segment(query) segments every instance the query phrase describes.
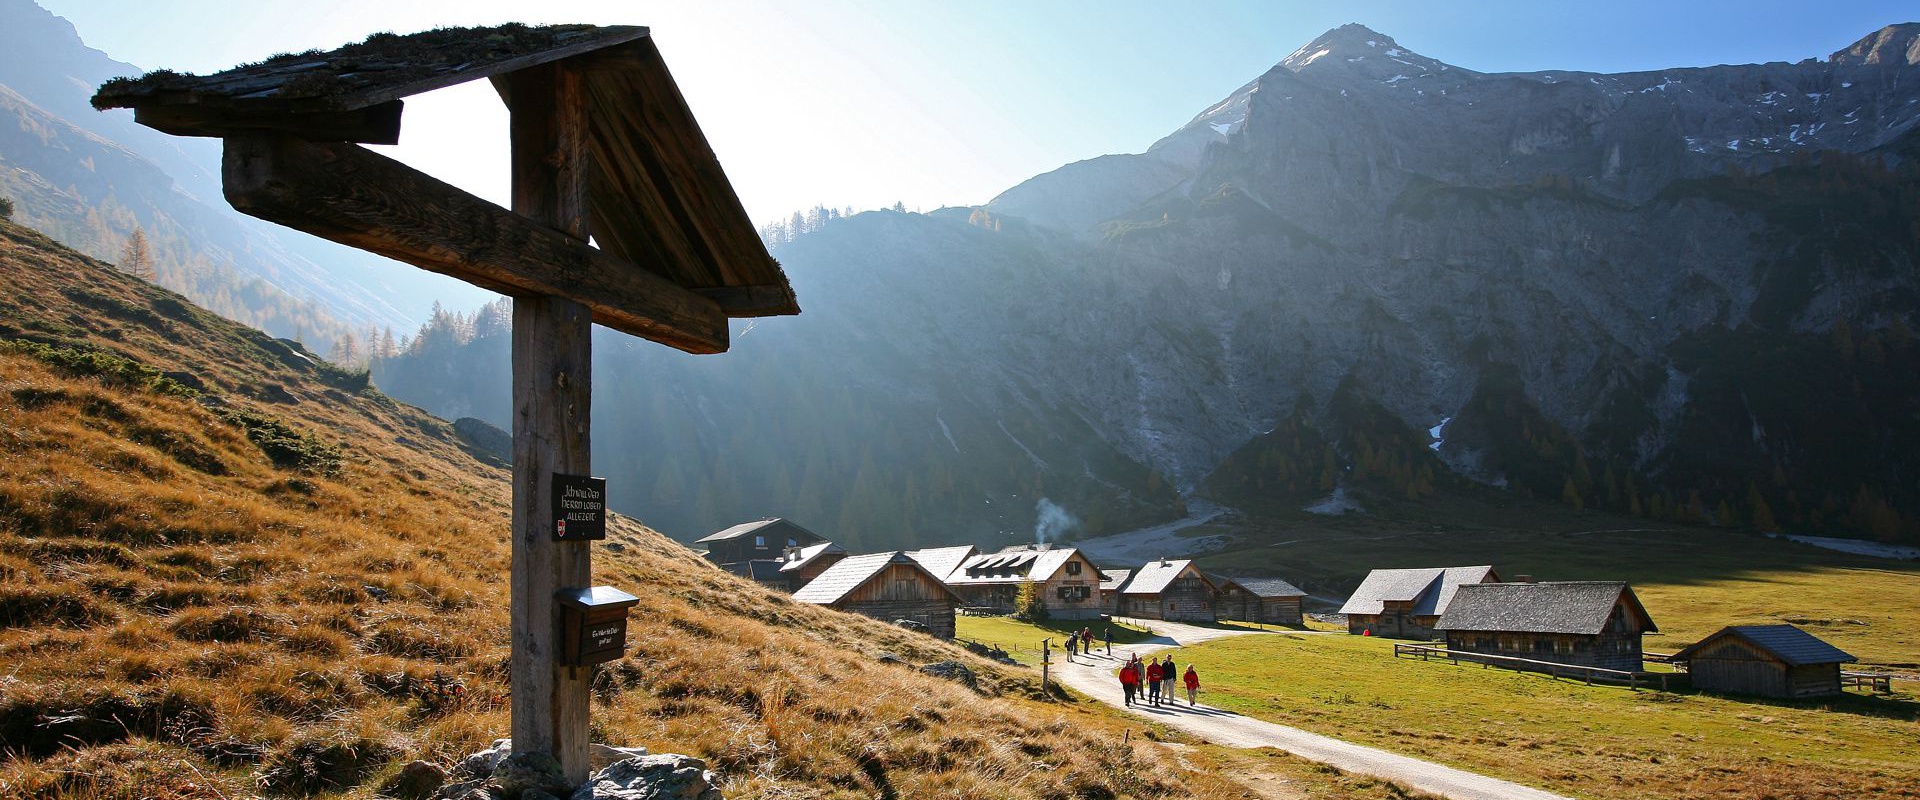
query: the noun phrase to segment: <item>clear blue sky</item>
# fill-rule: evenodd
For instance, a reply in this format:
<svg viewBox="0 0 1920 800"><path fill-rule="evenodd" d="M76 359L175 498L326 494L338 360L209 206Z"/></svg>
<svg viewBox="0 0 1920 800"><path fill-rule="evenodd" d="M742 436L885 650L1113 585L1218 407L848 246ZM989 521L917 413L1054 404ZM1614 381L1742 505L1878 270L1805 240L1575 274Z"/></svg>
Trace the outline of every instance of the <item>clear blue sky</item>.
<svg viewBox="0 0 1920 800"><path fill-rule="evenodd" d="M1004 188L1065 163L1112 152L1138 152L1330 27L1360 21L1424 55L1480 71L1564 69L1608 72L1822 57L1889 23L1920 20L1920 5L1907 2L1477 2L1469 3L982 0L931 3L914 0L547 0L543 2L387 0L38 0L74 23L88 43L139 67L208 72L280 52L332 47L374 31L522 21L648 25L753 217L763 222L815 203L868 209L901 200L914 207L983 203ZM398 157L497 201L505 197L505 115L489 89L472 84L410 101Z"/></svg>

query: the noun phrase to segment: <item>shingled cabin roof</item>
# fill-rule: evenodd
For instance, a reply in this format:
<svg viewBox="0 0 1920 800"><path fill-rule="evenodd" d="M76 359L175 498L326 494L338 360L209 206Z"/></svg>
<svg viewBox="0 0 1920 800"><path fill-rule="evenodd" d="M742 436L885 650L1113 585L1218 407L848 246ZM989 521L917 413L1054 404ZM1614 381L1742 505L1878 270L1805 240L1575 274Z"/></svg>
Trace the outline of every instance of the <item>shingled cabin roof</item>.
<svg viewBox="0 0 1920 800"><path fill-rule="evenodd" d="M489 28L445 28L407 35L379 34L332 51L283 55L204 77L163 70L106 83L92 99L97 108L132 108L139 123L173 134L224 137L266 132L317 141L391 143L398 140L403 97L562 60L578 66L583 76L592 171L588 189L588 232L602 250L714 301L727 317L750 317L800 313L788 279L764 247L645 27L576 25L534 26L512 24Z"/></svg>
<svg viewBox="0 0 1920 800"><path fill-rule="evenodd" d="M1615 605L1622 602L1639 618L1642 632L1657 632L1657 627L1626 583L1617 581L1568 581L1562 582L1469 584L1459 586L1435 630L1546 633L1596 635L1603 632Z"/></svg>
<svg viewBox="0 0 1920 800"><path fill-rule="evenodd" d="M1222 588L1229 584L1238 586L1253 596L1261 598L1303 597L1307 593L1283 579L1273 578L1236 578L1208 573L1209 579Z"/></svg>
<svg viewBox="0 0 1920 800"><path fill-rule="evenodd" d="M1681 650L1673 656L1673 660L1688 660L1712 643L1729 637L1741 639L1790 666L1854 662L1858 659L1803 630L1788 624L1729 626Z"/></svg>
<svg viewBox="0 0 1920 800"><path fill-rule="evenodd" d="M976 554L976 548L971 544L938 548L930 548L906 551L906 555L921 563L929 572L946 581L962 563Z"/></svg>
<svg viewBox="0 0 1920 800"><path fill-rule="evenodd" d="M822 605L833 605L858 589L893 565L906 565L930 576L933 583L940 586L957 604L961 600L941 581L918 562L900 551L852 556L842 559L793 594L793 600Z"/></svg>
<svg viewBox="0 0 1920 800"><path fill-rule="evenodd" d="M1377 569L1370 572L1338 612L1342 614L1373 615L1383 613L1385 602L1413 602L1413 614L1421 616L1439 615L1446 611L1457 587L1462 584L1479 583L1494 575L1492 566L1476 566L1433 568Z"/></svg>
<svg viewBox="0 0 1920 800"><path fill-rule="evenodd" d="M699 539L694 543L705 543L735 539L751 534L759 533L777 539L791 538L802 545L825 541L825 538L797 524L783 518L772 518L735 525Z"/></svg>
<svg viewBox="0 0 1920 800"><path fill-rule="evenodd" d="M943 578L951 585L972 585L1015 584L1027 581L1043 582L1049 579L1079 552L1074 548L1039 548L1029 545L1007 547L996 553L973 555Z"/></svg>
<svg viewBox="0 0 1920 800"><path fill-rule="evenodd" d="M1120 593L1127 595L1149 595L1160 594L1170 585L1179 574L1193 564L1190 559L1153 561L1131 572L1130 578L1121 586ZM1211 586L1212 582L1196 569L1196 573Z"/></svg>
<svg viewBox="0 0 1920 800"><path fill-rule="evenodd" d="M1120 569L1102 571L1100 586L1100 591L1117 591L1130 580L1134 570Z"/></svg>

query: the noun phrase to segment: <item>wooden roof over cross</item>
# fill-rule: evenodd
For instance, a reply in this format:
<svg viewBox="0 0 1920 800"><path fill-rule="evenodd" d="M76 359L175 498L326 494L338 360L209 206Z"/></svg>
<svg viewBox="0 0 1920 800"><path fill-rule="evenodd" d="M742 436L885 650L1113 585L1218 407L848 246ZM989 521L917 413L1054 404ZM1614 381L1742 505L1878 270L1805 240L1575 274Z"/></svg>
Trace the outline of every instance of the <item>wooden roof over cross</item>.
<svg viewBox="0 0 1920 800"><path fill-rule="evenodd" d="M96 108L132 108L137 121L169 133L227 138L276 137L281 149L251 154L278 170L299 169L303 160L325 160L335 172L362 176L363 184L331 186L320 180L288 189L310 194L364 195L393 172L381 156L340 143L397 143L403 97L487 77L504 91L503 75L549 63L580 71L587 110L589 235L608 259L554 242L536 242L561 264L551 276L522 276L492 253L432 252L440 234L461 234L475 252L523 245L524 231L507 230L490 239L473 229L435 230L404 246L356 235L393 208L368 209L364 217L339 218L343 204L329 198L329 219L311 219L313 208L288 209L306 197L252 195L276 190L270 185L227 186L229 198L242 211L510 294L581 294L599 323L698 353L726 350L724 318L795 314L800 311L786 274L768 254L644 26L515 26L447 28L407 35L379 34L332 51L283 55L204 77L163 71L108 83L93 97ZM491 204L439 183L446 214L469 216ZM623 294L639 299L640 312L621 307ZM630 265L646 275L613 274ZM305 140L310 146L286 145L283 140Z"/></svg>

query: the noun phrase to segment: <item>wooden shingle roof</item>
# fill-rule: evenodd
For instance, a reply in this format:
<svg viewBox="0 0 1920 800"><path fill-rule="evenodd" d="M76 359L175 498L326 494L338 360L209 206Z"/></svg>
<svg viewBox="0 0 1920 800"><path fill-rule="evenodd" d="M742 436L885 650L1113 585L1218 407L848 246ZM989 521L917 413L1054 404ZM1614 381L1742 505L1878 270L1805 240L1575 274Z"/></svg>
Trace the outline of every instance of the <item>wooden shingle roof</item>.
<svg viewBox="0 0 1920 800"><path fill-rule="evenodd" d="M1289 582L1278 578L1235 578L1216 575L1209 573L1208 577L1217 585L1223 587L1229 583L1240 587L1253 596L1263 598L1304 597L1307 593Z"/></svg>
<svg viewBox="0 0 1920 800"><path fill-rule="evenodd" d="M945 581L950 577L961 564L976 554L976 548L971 544L938 548L929 548L905 552L908 556L919 562L933 574Z"/></svg>
<svg viewBox="0 0 1920 800"><path fill-rule="evenodd" d="M1495 575L1491 565L1435 568L1373 569L1354 591L1338 613L1368 615L1383 613L1385 602L1410 602L1414 604L1413 613L1417 615L1439 615L1446 611L1457 587L1463 584L1482 582Z"/></svg>
<svg viewBox="0 0 1920 800"><path fill-rule="evenodd" d="M1461 584L1436 626L1435 630L1552 633L1595 635L1603 631L1616 604L1624 603L1637 618L1644 633L1659 630L1626 583L1617 581L1567 581L1563 582Z"/></svg>
<svg viewBox="0 0 1920 800"><path fill-rule="evenodd" d="M1162 593L1181 573L1193 566L1193 561L1186 559L1178 560L1162 560L1151 562L1133 571L1127 581L1120 587L1120 593L1128 595L1149 595ZM1197 569L1192 570L1211 586L1213 582Z"/></svg>
<svg viewBox="0 0 1920 800"><path fill-rule="evenodd" d="M918 562L899 551L849 556L830 567L805 586L794 593L793 600L822 605L834 605L892 566L899 565L907 566L924 574L956 603L960 601L942 581Z"/></svg>
<svg viewBox="0 0 1920 800"><path fill-rule="evenodd" d="M1772 655L1790 666L1854 662L1858 659L1797 627L1785 624L1768 625L1729 626L1681 650L1673 656L1673 660L1688 660L1711 644L1729 637L1741 639Z"/></svg>
<svg viewBox="0 0 1920 800"><path fill-rule="evenodd" d="M583 74L591 171L588 186L589 235L607 253L713 301L728 318L796 314L800 311L786 275L765 249L645 27L573 25L551 26L506 25L492 28L447 28L406 35L380 34L333 51L292 54L202 77L165 71L106 83L92 100L97 108L132 108L141 123L173 134L228 137L265 133L321 142L393 143L398 137L403 97L483 78L496 78L530 67L562 61ZM489 286L512 294L513 285Z"/></svg>

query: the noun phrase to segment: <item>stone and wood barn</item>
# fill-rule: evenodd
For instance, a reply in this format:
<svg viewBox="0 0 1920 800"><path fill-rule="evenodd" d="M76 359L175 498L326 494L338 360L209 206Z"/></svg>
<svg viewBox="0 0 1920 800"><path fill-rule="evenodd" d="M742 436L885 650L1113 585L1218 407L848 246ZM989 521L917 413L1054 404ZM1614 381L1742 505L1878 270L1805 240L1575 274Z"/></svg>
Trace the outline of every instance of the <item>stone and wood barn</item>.
<svg viewBox="0 0 1920 800"><path fill-rule="evenodd" d="M834 564L794 594L795 600L860 614L887 622L909 620L919 624L929 633L941 639L951 639L955 633L955 614L961 599L936 576L902 551L848 556Z"/></svg>
<svg viewBox="0 0 1920 800"><path fill-rule="evenodd" d="M1124 585L1119 588L1117 613L1122 616L1179 621L1212 622L1216 620L1213 600L1217 588L1191 560L1163 560L1149 563L1131 572Z"/></svg>
<svg viewBox="0 0 1920 800"><path fill-rule="evenodd" d="M1396 638L1425 640L1435 638L1434 627L1461 585L1496 582L1500 579L1491 566L1396 569L1377 569L1370 572L1338 612L1347 617L1350 633Z"/></svg>
<svg viewBox="0 0 1920 800"><path fill-rule="evenodd" d="M1686 663L1693 687L1702 690L1789 699L1836 696L1842 693L1841 664L1858 661L1853 656L1790 624L1729 626L1676 653L1671 660Z"/></svg>
<svg viewBox="0 0 1920 800"><path fill-rule="evenodd" d="M1074 548L1058 548L1045 545L1018 545L993 553L972 555L944 577L946 584L963 598L964 605L1000 613L1015 612L1017 594L1022 584L1033 583L1041 602L1051 617L1063 619L1086 619L1100 617L1106 611L1100 600L1100 571L1084 553Z"/></svg>
<svg viewBox="0 0 1920 800"><path fill-rule="evenodd" d="M1564 582L1468 584L1459 586L1436 627L1445 634L1449 651L1504 656L1633 672L1643 671L1642 635L1659 630L1627 583L1615 581L1570 581Z"/></svg>
<svg viewBox="0 0 1920 800"><path fill-rule="evenodd" d="M1098 591L1102 608L1108 613L1119 613L1120 603L1120 590L1131 577L1133 570L1125 569L1109 569L1102 572Z"/></svg>
<svg viewBox="0 0 1920 800"><path fill-rule="evenodd" d="M744 577L754 577L754 569L749 562L765 561L770 563L760 571L777 578L783 557L788 548L803 547L825 542L825 538L797 524L783 518L772 518L732 526L697 540L695 544L706 548L702 555L708 560Z"/></svg>
<svg viewBox="0 0 1920 800"><path fill-rule="evenodd" d="M1303 603L1306 593L1288 582L1277 578L1235 578L1208 574L1218 590L1214 599L1215 613L1218 619L1268 624L1296 625L1303 624Z"/></svg>

